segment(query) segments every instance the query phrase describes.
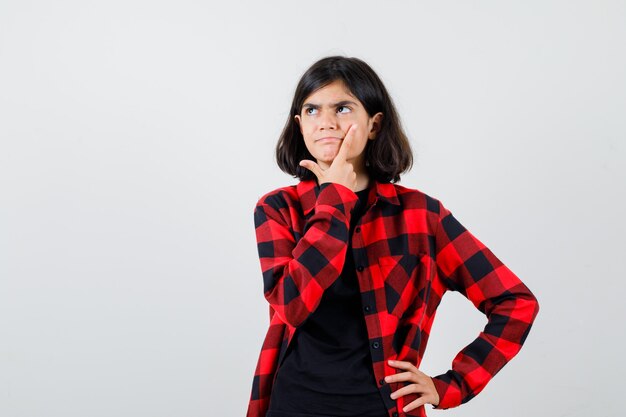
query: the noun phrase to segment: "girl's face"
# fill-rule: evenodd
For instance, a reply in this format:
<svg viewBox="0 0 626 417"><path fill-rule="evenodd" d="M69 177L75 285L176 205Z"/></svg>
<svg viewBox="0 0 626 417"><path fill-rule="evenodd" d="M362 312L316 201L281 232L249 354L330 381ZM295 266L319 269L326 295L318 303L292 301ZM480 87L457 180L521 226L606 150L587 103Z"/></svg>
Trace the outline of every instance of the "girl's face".
<svg viewBox="0 0 626 417"><path fill-rule="evenodd" d="M370 117L361 103L348 89L342 81L337 80L317 90L305 99L302 108L301 114L295 116L307 148L322 169L327 169L334 159L348 130L354 124L358 125L352 146L346 160L354 165L355 170L364 170L364 150L368 140L374 140L378 131L383 116L380 112Z"/></svg>

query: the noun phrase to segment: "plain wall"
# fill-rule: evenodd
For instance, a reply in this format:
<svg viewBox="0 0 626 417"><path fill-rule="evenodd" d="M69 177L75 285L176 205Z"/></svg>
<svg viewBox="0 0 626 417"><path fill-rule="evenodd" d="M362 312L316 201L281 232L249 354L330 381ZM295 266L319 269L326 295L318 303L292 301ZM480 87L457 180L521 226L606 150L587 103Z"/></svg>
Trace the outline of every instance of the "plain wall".
<svg viewBox="0 0 626 417"><path fill-rule="evenodd" d="M438 2L320 1L316 2L80 1L0 1L0 415L4 417L242 416L246 410L255 364L269 320L254 236L253 207L261 194L296 181L276 168L273 149L286 118L297 79L310 64L328 54L362 57L378 72L394 98L416 155L416 165L400 182L437 198L529 286L541 302L541 310L524 348L475 399L458 408L428 414L454 416L622 416L620 398L624 371L624 286L626 151L626 4L622 1L442 1ZM432 375L445 372L457 351L474 339L486 321L460 294L448 293L438 312L422 369Z"/></svg>

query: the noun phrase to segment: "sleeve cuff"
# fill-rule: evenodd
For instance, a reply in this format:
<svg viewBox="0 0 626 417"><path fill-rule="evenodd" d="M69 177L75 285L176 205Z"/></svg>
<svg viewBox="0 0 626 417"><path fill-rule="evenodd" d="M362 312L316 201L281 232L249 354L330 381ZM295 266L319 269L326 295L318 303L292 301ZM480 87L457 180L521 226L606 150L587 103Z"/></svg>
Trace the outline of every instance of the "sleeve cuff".
<svg viewBox="0 0 626 417"><path fill-rule="evenodd" d="M317 197L316 206L323 205L333 206L335 208L341 211L348 216L350 215L352 210L356 205L358 197L354 191L343 185L336 183L328 182L320 185L320 190Z"/></svg>
<svg viewBox="0 0 626 417"><path fill-rule="evenodd" d="M434 409L446 409L456 407L461 404L461 394L459 390L450 383L446 382L443 380L448 378L447 374L439 375L432 378L439 397L439 403L437 406L433 406Z"/></svg>

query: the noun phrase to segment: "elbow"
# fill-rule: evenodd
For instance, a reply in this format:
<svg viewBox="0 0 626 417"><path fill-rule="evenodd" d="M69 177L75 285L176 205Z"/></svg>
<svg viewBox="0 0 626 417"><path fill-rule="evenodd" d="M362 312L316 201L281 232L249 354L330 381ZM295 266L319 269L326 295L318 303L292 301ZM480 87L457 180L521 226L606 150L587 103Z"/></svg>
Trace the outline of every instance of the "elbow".
<svg viewBox="0 0 626 417"><path fill-rule="evenodd" d="M520 301L525 304L527 313L530 318L530 322L532 323L537 315L539 311L539 302L537 298L533 292L531 292L529 288L523 284L521 284L522 288L519 295Z"/></svg>
<svg viewBox="0 0 626 417"><path fill-rule="evenodd" d="M278 296L277 298L270 293L266 294L266 298L270 305L274 310L275 313L283 323L291 327L296 328L302 326L311 313L300 297L295 298L286 302L281 303L280 300L284 301L284 297Z"/></svg>
<svg viewBox="0 0 626 417"><path fill-rule="evenodd" d="M292 311L294 310L287 307L276 311L276 313L282 322L289 326L293 328L297 328L302 326L306 321L309 315L301 311Z"/></svg>
<svg viewBox="0 0 626 417"><path fill-rule="evenodd" d="M522 338L522 343L526 337L528 332L534 323L539 311L539 302L535 295L529 291L517 299L516 303L516 307L517 313L514 313L512 317L517 319L524 323L527 328L525 334Z"/></svg>
<svg viewBox="0 0 626 417"><path fill-rule="evenodd" d="M533 323L539 311L539 302L537 298L533 293L529 290L519 295L516 302L516 306L521 314L521 318L522 318L530 324Z"/></svg>
<svg viewBox="0 0 626 417"><path fill-rule="evenodd" d="M531 296L534 309L533 310L533 320L534 320L538 313L540 308L539 302L535 295L531 293Z"/></svg>

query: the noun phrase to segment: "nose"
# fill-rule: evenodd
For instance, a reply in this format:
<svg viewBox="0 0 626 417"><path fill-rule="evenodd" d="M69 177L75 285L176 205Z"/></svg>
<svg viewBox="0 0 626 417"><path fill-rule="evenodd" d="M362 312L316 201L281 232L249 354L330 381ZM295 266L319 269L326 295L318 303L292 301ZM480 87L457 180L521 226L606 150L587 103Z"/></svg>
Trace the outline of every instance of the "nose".
<svg viewBox="0 0 626 417"><path fill-rule="evenodd" d="M320 115L319 122L319 129L326 129L335 130L337 127L337 119L336 115L334 111L330 110L331 111L322 111Z"/></svg>

